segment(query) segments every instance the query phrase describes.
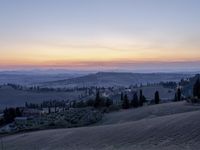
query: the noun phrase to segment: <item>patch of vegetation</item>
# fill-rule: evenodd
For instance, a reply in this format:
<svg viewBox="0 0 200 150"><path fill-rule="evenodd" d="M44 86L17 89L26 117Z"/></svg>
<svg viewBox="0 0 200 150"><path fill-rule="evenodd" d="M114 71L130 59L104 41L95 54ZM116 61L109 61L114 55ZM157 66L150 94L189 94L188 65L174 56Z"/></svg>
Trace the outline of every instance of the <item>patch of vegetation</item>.
<svg viewBox="0 0 200 150"><path fill-rule="evenodd" d="M10 123L14 121L15 117L19 117L22 116L22 112L18 107L16 108L6 108L3 112L3 119L0 120L0 126Z"/></svg>
<svg viewBox="0 0 200 150"><path fill-rule="evenodd" d="M102 118L102 113L99 111L89 107L87 108L70 108L70 109L63 112L53 113L48 114L38 117L30 119L27 119L27 120L23 122L19 122L15 121L14 126L16 132L19 131L34 130L45 129L60 128L64 128L79 127L89 125L97 122L101 120Z"/></svg>

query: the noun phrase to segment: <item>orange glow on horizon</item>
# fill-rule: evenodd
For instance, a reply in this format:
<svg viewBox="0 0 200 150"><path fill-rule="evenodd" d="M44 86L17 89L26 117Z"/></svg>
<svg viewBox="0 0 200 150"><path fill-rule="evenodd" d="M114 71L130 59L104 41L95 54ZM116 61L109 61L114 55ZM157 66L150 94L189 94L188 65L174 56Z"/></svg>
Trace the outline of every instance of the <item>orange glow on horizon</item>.
<svg viewBox="0 0 200 150"><path fill-rule="evenodd" d="M96 42L94 41L92 45L91 42L72 42L70 45L69 42L57 42L56 44L52 42L42 43L41 42L37 43L28 42L24 44L23 42L16 43L12 45L5 45L1 47L2 52L0 58L0 68L25 66L30 67L34 66L37 67L66 67L70 68L77 67L85 67L106 66L114 66L122 64L138 63L142 64L146 63L163 62L181 62L200 61L200 52L197 47L191 47L189 52L188 46L178 46L163 44L153 43L149 43L145 41L141 41L137 40L135 42L131 42L130 39L124 40L114 39L112 40ZM67 43L69 44L62 44Z"/></svg>

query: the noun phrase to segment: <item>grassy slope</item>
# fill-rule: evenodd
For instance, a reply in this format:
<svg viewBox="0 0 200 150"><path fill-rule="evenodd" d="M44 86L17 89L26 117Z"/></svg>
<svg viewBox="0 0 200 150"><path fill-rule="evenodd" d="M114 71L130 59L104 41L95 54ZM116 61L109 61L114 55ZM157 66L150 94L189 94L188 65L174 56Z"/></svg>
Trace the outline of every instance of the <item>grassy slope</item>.
<svg viewBox="0 0 200 150"><path fill-rule="evenodd" d="M187 149L197 150L200 146L200 121L199 117L200 115L199 106L189 106L182 102L179 103L163 104L155 106L152 106L135 110L131 110L108 114L102 122L103 125L90 127L67 129L40 131L29 133L15 135L4 138L3 141L5 148L11 150L32 150L37 149L52 150L56 149L60 150L64 150L66 149L71 150L82 149L80 150L105 149L113 149L130 150L134 149L139 150L150 150L148 149L157 150L162 149L166 150Z"/></svg>
<svg viewBox="0 0 200 150"><path fill-rule="evenodd" d="M164 104L154 105L146 107L134 109L124 110L122 110L119 112L110 113L106 115L105 116L102 121L98 123L100 125L105 124L103 125L110 124L122 123L126 122L135 121L143 119L152 118L169 115L180 113L193 111L198 110L200 110L200 107L195 107L191 105L186 102L177 102L175 103L171 102L173 103L168 103Z"/></svg>

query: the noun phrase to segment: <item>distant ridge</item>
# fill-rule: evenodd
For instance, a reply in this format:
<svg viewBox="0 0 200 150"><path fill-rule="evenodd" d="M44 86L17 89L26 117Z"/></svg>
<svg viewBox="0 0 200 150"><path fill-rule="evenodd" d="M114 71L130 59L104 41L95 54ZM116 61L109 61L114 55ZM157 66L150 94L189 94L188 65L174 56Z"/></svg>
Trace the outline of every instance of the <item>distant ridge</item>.
<svg viewBox="0 0 200 150"><path fill-rule="evenodd" d="M57 81L40 83L39 86L46 87L81 87L96 86L101 87L120 86L128 86L138 84L157 83L161 82L170 81L178 82L179 81L183 78L188 78L194 76L190 74L172 73L140 73L120 72L99 72L97 73L91 74L79 77L67 79L65 80L59 80Z"/></svg>

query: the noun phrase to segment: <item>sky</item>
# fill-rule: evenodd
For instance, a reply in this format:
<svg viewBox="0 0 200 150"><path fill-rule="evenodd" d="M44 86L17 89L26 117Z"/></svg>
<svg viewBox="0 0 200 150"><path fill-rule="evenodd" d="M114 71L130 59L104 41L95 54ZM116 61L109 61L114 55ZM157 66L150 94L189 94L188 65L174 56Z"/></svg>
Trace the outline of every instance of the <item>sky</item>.
<svg viewBox="0 0 200 150"><path fill-rule="evenodd" d="M200 71L200 0L0 0L0 69L10 69L57 68L84 70L102 70L155 71Z"/></svg>

